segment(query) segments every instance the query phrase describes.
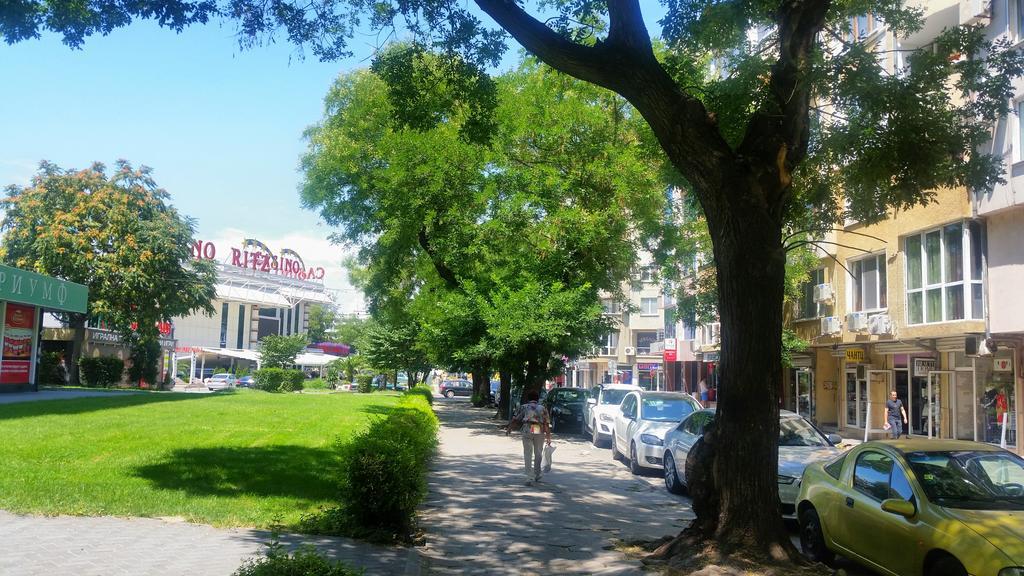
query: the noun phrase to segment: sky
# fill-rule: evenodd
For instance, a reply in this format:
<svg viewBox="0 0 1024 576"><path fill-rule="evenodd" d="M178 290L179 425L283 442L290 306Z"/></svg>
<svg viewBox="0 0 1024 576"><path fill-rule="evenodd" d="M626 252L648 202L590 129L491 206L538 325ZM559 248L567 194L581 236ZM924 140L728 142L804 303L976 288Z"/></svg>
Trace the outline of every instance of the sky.
<svg viewBox="0 0 1024 576"><path fill-rule="evenodd" d="M214 241L220 250L240 243L242 238L258 238L275 252L291 247L308 263L326 268L325 285L337 292L338 309L347 313L363 308L362 295L349 285L342 261L350 252L326 240L332 230L314 213L300 207L298 162L306 147L302 132L322 118L324 95L338 75L368 65L378 37L367 34L352 39L353 58L323 64L310 54L307 58L283 39L272 45L240 50L231 24L196 26L177 34L149 22L138 22L104 36L89 37L81 51L66 47L55 34L9 46L0 42L0 186L27 185L42 159L66 168L84 168L99 160L111 167L117 159L151 167L157 184L168 191L176 208L197 221L197 239Z"/></svg>

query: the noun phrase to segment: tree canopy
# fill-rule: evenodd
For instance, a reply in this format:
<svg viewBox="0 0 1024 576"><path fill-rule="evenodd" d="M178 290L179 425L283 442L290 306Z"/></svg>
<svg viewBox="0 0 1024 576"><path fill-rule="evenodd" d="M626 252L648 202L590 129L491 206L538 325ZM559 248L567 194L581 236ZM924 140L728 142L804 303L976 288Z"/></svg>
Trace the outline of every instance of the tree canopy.
<svg viewBox="0 0 1024 576"><path fill-rule="evenodd" d="M279 335L271 335L263 337L260 341L260 348L259 352L261 368L283 368L294 365L297 356L306 348L308 341L306 334L294 334L289 336Z"/></svg>

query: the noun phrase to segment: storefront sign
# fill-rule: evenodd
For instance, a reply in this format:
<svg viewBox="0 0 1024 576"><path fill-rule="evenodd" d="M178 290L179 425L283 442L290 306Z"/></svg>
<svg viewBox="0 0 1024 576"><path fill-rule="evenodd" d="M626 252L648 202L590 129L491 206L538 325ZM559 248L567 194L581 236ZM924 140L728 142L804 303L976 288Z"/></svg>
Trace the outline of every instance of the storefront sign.
<svg viewBox="0 0 1024 576"><path fill-rule="evenodd" d="M36 307L12 303L7 303L4 324L2 360L0 364L0 384L29 384L36 311Z"/></svg>
<svg viewBox="0 0 1024 576"><path fill-rule="evenodd" d="M665 338L663 358L664 362L672 362L677 361L677 342L675 338Z"/></svg>
<svg viewBox="0 0 1024 576"><path fill-rule="evenodd" d="M993 361L993 370L997 372L1012 372L1013 368L1013 363L1011 358L994 358Z"/></svg>
<svg viewBox="0 0 1024 576"><path fill-rule="evenodd" d="M720 354L717 350L712 352L707 352L703 354L703 362L709 363L718 362L720 358Z"/></svg>
<svg viewBox="0 0 1024 576"><path fill-rule="evenodd" d="M913 377L927 377L930 372L936 370L936 360L933 358L913 358Z"/></svg>
<svg viewBox="0 0 1024 576"><path fill-rule="evenodd" d="M0 265L0 300L9 301L39 306L49 309L71 312L85 313L86 309L88 290L86 286L7 266Z"/></svg>
<svg viewBox="0 0 1024 576"><path fill-rule="evenodd" d="M846 362L851 363L864 363L865 359L865 354L864 349L858 348L846 348L845 351L845 358Z"/></svg>
<svg viewBox="0 0 1024 576"><path fill-rule="evenodd" d="M638 371L656 371L660 369L661 365L657 363L639 363L636 365Z"/></svg>
<svg viewBox="0 0 1024 576"><path fill-rule="evenodd" d="M87 330L88 340L92 342L114 344L122 344L123 338L119 333L112 331L91 328ZM158 342L162 348L173 348L174 340L163 338L158 338Z"/></svg>
<svg viewBox="0 0 1024 576"><path fill-rule="evenodd" d="M263 243L255 239L246 239L241 248L230 248L230 258L224 257L222 263L241 268L249 268L255 270L303 280L323 280L326 271L321 267L307 267L301 257L295 251L285 248L277 256ZM218 247L211 242L196 240L192 247L192 256L197 259L218 261ZM222 256L227 254L221 250Z"/></svg>

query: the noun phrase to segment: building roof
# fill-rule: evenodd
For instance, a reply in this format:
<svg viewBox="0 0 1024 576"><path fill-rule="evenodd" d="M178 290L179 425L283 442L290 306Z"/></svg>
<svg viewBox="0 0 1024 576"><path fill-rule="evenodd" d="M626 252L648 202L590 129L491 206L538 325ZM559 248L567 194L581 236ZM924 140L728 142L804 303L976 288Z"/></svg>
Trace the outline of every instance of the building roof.
<svg viewBox="0 0 1024 576"><path fill-rule="evenodd" d="M321 303L325 304L333 302L331 295L322 283L288 277L280 275L216 263L218 282L216 286L218 299L270 307L289 308L303 302Z"/></svg>

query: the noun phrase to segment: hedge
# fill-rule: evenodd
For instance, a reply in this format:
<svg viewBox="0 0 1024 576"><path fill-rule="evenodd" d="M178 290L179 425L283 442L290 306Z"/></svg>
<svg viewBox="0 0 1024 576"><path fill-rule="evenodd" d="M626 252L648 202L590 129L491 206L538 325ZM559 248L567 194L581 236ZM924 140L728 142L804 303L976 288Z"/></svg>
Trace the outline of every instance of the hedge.
<svg viewBox="0 0 1024 576"><path fill-rule="evenodd" d="M312 517L304 518L304 527L307 531L390 542L411 540L415 529L415 510L427 493L427 477L429 461L437 446L438 421L429 404L420 392L403 396L395 408L386 418L373 422L370 427L347 443L338 445L339 465L338 483L340 500L339 506Z"/></svg>
<svg viewBox="0 0 1024 576"><path fill-rule="evenodd" d="M404 395L420 396L426 400L428 404L432 405L433 401L433 393L431 389L426 386L422 386L418 385L411 388L406 391Z"/></svg>
<svg viewBox="0 0 1024 576"><path fill-rule="evenodd" d="M363 572L352 569L341 563L332 562L311 546L302 547L290 555L279 543L272 543L265 556L256 560L251 559L246 561L232 576L359 576Z"/></svg>
<svg viewBox="0 0 1024 576"><path fill-rule="evenodd" d="M109 387L121 382L124 369L124 362L118 358L108 357L82 357L79 362L81 384L88 387Z"/></svg>
<svg viewBox="0 0 1024 576"><path fill-rule="evenodd" d="M305 374L299 370L289 370L281 368L264 368L257 370L254 374L254 385L256 389L272 392L285 392L302 390L305 379Z"/></svg>

